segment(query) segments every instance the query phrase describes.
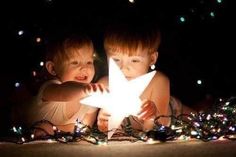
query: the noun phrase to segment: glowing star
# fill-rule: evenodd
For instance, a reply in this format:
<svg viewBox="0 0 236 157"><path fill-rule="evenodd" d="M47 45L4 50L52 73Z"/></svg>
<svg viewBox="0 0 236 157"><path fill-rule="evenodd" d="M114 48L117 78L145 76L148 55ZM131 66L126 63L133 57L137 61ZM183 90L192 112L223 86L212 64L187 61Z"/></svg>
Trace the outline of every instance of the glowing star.
<svg viewBox="0 0 236 157"><path fill-rule="evenodd" d="M141 103L140 96L153 77L157 71L153 71L149 73L136 78L130 81L127 80L122 72L113 60L114 59L110 59L109 62L109 93L102 93L96 92L85 98L80 101L83 104L92 106L100 108L102 108L107 111L111 115L108 120L108 139L110 139L115 131L120 125L125 117L129 116L130 115L137 115L141 108Z"/></svg>

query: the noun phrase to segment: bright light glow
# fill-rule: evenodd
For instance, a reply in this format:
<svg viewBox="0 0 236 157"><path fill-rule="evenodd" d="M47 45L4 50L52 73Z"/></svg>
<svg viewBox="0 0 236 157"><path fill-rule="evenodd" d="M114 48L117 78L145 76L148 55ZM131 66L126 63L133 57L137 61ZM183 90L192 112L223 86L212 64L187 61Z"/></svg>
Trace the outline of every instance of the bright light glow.
<svg viewBox="0 0 236 157"><path fill-rule="evenodd" d="M200 85L202 84L202 80L197 80L197 84Z"/></svg>
<svg viewBox="0 0 236 157"><path fill-rule="evenodd" d="M191 130L191 135L197 135L198 133L197 132L193 130L192 132Z"/></svg>
<svg viewBox="0 0 236 157"><path fill-rule="evenodd" d="M39 43L43 40L39 37L37 37L36 40L37 43Z"/></svg>
<svg viewBox="0 0 236 157"><path fill-rule="evenodd" d="M115 131L120 125L124 118L130 115L137 115L137 114L140 110L141 105L141 101L139 97L142 93L153 77L157 71L153 71L147 74L141 76L137 78L130 81L128 81L125 77L122 72L113 60L114 59L110 59L109 62L109 93L103 92L105 93L96 92L85 98L80 101L83 105L84 104L100 108L102 108L106 111L111 114L108 121L108 138L109 140Z"/></svg>
<svg viewBox="0 0 236 157"><path fill-rule="evenodd" d="M97 58L97 54L95 53L93 53L93 57L96 58Z"/></svg>
<svg viewBox="0 0 236 157"><path fill-rule="evenodd" d="M177 138L179 140L190 140L190 137L185 135L182 135Z"/></svg>
<svg viewBox="0 0 236 157"><path fill-rule="evenodd" d="M37 72L36 71L32 71L32 74L35 78L37 74Z"/></svg>
<svg viewBox="0 0 236 157"><path fill-rule="evenodd" d="M40 66L44 66L44 62L42 60L40 63Z"/></svg>
<svg viewBox="0 0 236 157"><path fill-rule="evenodd" d="M24 34L24 32L25 31L21 30L19 31L18 32L19 37L20 36Z"/></svg>
<svg viewBox="0 0 236 157"><path fill-rule="evenodd" d="M211 13L210 11L210 16L213 17L215 17L215 13L212 11Z"/></svg>
<svg viewBox="0 0 236 157"><path fill-rule="evenodd" d="M15 87L19 87L20 85L19 81L18 83L17 81L15 84Z"/></svg>
<svg viewBox="0 0 236 157"><path fill-rule="evenodd" d="M182 16L179 18L181 22L185 22L185 18Z"/></svg>
<svg viewBox="0 0 236 157"><path fill-rule="evenodd" d="M221 141L226 140L224 137L224 136L222 136L217 139Z"/></svg>
<svg viewBox="0 0 236 157"><path fill-rule="evenodd" d="M21 137L22 142L25 142L25 138L23 137Z"/></svg>
<svg viewBox="0 0 236 157"><path fill-rule="evenodd" d="M149 138L147 141L148 144L155 144L155 142L153 138Z"/></svg>
<svg viewBox="0 0 236 157"><path fill-rule="evenodd" d="M15 126L12 128L15 133L17 132L17 130Z"/></svg>
<svg viewBox="0 0 236 157"><path fill-rule="evenodd" d="M57 129L57 127L55 126L53 126L53 130L56 131Z"/></svg>
<svg viewBox="0 0 236 157"><path fill-rule="evenodd" d="M98 144L100 146L106 146L107 144L107 142L102 141L98 141L97 145Z"/></svg>
<svg viewBox="0 0 236 157"><path fill-rule="evenodd" d="M129 0L130 3L134 3L136 1L134 0Z"/></svg>

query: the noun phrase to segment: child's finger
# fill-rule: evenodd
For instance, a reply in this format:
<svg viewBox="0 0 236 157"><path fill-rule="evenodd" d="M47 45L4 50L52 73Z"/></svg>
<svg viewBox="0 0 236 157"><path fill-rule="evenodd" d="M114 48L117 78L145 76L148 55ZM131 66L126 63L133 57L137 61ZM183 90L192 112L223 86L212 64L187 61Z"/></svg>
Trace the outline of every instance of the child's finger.
<svg viewBox="0 0 236 157"><path fill-rule="evenodd" d="M142 103L141 108L142 108L146 105L147 105L149 100L145 99L141 101L143 102Z"/></svg>
<svg viewBox="0 0 236 157"><path fill-rule="evenodd" d="M156 115L156 107L154 103L155 102L149 101L142 101L144 102L142 106L141 110L138 114L138 118L141 119L146 120L144 119L149 119L151 117Z"/></svg>
<svg viewBox="0 0 236 157"><path fill-rule="evenodd" d="M144 114L143 114L138 118L145 120L147 120L152 118L156 115L155 114L154 112L144 112Z"/></svg>
<svg viewBox="0 0 236 157"><path fill-rule="evenodd" d="M140 119L144 119L142 118L145 117L146 111L142 111L144 112L141 112L138 114L138 118Z"/></svg>
<svg viewBox="0 0 236 157"><path fill-rule="evenodd" d="M90 94L91 92L92 87L91 84L88 84L84 86L83 91L84 92L86 96Z"/></svg>
<svg viewBox="0 0 236 157"><path fill-rule="evenodd" d="M109 114L103 113L104 114L99 114L98 119L101 120L99 119L103 120L107 120L107 122L110 116Z"/></svg>
<svg viewBox="0 0 236 157"><path fill-rule="evenodd" d="M98 129L102 132L107 132L108 130L108 124L103 125L105 124L98 124Z"/></svg>
<svg viewBox="0 0 236 157"><path fill-rule="evenodd" d="M92 91L95 92L96 92L98 87L97 88L97 84L91 84L92 88Z"/></svg>
<svg viewBox="0 0 236 157"><path fill-rule="evenodd" d="M155 105L152 101L144 100L146 101L143 101L140 112L137 114L139 115L144 112L146 111L155 109L154 106L155 108L154 104Z"/></svg>
<svg viewBox="0 0 236 157"><path fill-rule="evenodd" d="M105 87L104 84L98 84L98 85L100 89L100 91L105 92L109 93L107 92L109 92L108 88Z"/></svg>
<svg viewBox="0 0 236 157"><path fill-rule="evenodd" d="M103 92L101 93L106 92L106 89L104 85L102 84L98 84L99 91Z"/></svg>
<svg viewBox="0 0 236 157"><path fill-rule="evenodd" d="M106 132L108 129L108 121L107 120L99 119L97 123L98 129L103 132Z"/></svg>
<svg viewBox="0 0 236 157"><path fill-rule="evenodd" d="M143 109L146 104L147 104L148 100L144 99L143 101L142 99L142 103L140 111L136 114L139 115L144 111Z"/></svg>

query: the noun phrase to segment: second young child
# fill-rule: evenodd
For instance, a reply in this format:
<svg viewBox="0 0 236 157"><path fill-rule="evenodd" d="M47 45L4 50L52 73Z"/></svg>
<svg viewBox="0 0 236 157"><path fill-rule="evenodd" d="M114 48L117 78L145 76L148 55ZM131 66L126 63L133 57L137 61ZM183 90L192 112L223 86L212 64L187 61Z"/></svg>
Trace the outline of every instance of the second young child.
<svg viewBox="0 0 236 157"><path fill-rule="evenodd" d="M54 44L50 47L46 56L46 62L45 66L52 79L44 83L41 87L39 91L36 99L30 111L29 118L31 124L41 120L45 120L49 121L53 124L59 129L66 132L73 132L74 126L77 119L87 126L92 126L96 118L97 109L92 107L86 106L80 104L80 99L86 97L89 92L95 92L99 90L103 92L104 88L101 84L94 84L90 82L93 80L95 74L94 59L94 49L92 41L88 37L84 35L78 36L71 36ZM48 125L44 126L42 125L39 127L42 127L50 133L48 134L53 134L52 129L50 129Z"/></svg>
<svg viewBox="0 0 236 157"><path fill-rule="evenodd" d="M126 24L113 24L108 27L105 33L104 38L104 46L107 58L112 58L117 64L125 76L127 80L131 80L136 78L149 72L154 69L158 58L158 50L160 43L161 38L159 30L157 26L150 23L144 22L145 23L140 22L126 21ZM129 116L128 121L133 129L147 131L153 129L154 123L153 119L158 116L162 115L167 116L172 115L177 116L183 113L190 113L192 110L186 106L185 106L180 103L175 103L178 99L170 96L170 83L168 78L165 74L158 70L149 84L143 92L140 97L142 101L141 109L138 116ZM109 113L108 113L102 109L100 109L97 120L97 124L100 131L106 132L107 131ZM166 126L169 126L171 122L171 118L164 117L157 119L159 123ZM108 87L108 77L104 77L98 81ZM127 124L127 121L124 121L122 125Z"/></svg>
<svg viewBox="0 0 236 157"><path fill-rule="evenodd" d="M148 27L147 28L148 24L143 25L139 24L137 25L135 23L112 25L107 28L105 33L104 40L104 46L107 58L112 58L117 64L127 79L127 80L131 80L147 73L154 67L158 58L158 50L160 42L160 34L158 30L153 27ZM155 116L162 115L170 115L170 109L169 105L170 95L170 85L168 77L160 71L157 72L149 84L143 92L140 97L142 101L142 105L140 113L136 116L129 116L129 120L131 123L132 128L145 131L153 129L153 120ZM97 124L100 131L107 131L109 113L107 113L102 109L100 109L98 116ZM166 118L160 118L159 122L164 125L170 125L170 119ZM108 87L108 77L104 77L98 81Z"/></svg>

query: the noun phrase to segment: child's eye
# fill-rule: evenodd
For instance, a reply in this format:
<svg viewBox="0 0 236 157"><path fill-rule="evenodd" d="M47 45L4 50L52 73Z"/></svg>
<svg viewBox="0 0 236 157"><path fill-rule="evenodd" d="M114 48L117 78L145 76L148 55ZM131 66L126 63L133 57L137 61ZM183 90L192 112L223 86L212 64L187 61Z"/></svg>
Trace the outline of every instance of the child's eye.
<svg viewBox="0 0 236 157"><path fill-rule="evenodd" d="M113 59L115 62L119 62L121 60L117 58L113 58Z"/></svg>
<svg viewBox="0 0 236 157"><path fill-rule="evenodd" d="M92 65L93 63L93 61L89 61L88 60L87 65Z"/></svg>
<svg viewBox="0 0 236 157"><path fill-rule="evenodd" d="M72 61L71 63L72 65L76 65L79 64L78 61Z"/></svg>
<svg viewBox="0 0 236 157"><path fill-rule="evenodd" d="M133 63L137 63L141 61L138 59L133 59L131 60Z"/></svg>

